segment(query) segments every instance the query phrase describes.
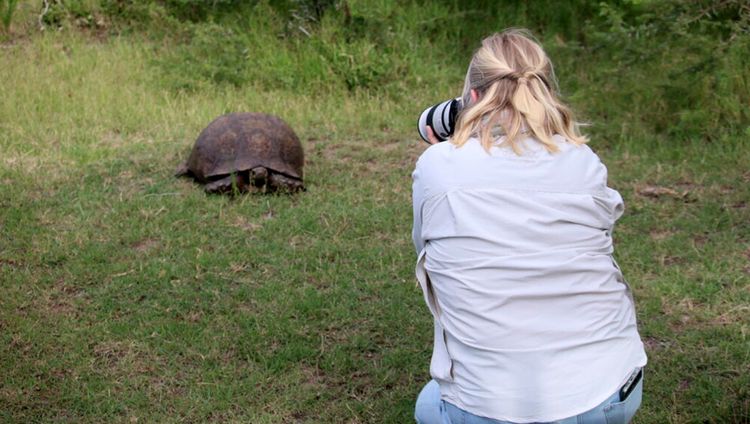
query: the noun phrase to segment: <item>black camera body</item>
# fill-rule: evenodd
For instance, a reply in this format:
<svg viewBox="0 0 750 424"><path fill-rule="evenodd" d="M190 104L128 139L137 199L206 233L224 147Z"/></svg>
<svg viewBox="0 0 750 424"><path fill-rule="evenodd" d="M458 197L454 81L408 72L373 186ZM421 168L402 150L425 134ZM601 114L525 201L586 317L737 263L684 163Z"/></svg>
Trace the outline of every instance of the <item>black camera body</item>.
<svg viewBox="0 0 750 424"><path fill-rule="evenodd" d="M431 127L436 138L441 142L446 140L451 137L454 131L458 114L464 105L460 97L454 99L443 101L424 110L420 116L418 122L418 131L421 137L424 141L429 143L427 131L427 126Z"/></svg>

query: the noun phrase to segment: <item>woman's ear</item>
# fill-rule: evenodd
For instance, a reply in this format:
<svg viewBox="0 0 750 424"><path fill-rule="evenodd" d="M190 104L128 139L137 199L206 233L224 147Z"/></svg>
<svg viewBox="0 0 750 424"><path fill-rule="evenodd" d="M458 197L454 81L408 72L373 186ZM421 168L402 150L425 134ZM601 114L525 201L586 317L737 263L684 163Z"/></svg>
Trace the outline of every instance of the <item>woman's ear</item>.
<svg viewBox="0 0 750 424"><path fill-rule="evenodd" d="M479 99L479 94L476 89L470 89L470 94L472 102L472 103L476 103Z"/></svg>

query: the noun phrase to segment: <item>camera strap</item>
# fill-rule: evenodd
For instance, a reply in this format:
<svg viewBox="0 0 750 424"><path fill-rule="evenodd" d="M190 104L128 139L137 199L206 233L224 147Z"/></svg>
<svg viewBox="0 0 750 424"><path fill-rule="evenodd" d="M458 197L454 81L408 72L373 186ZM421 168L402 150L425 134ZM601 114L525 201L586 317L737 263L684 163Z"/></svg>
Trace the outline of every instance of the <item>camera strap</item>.
<svg viewBox="0 0 750 424"><path fill-rule="evenodd" d="M635 370L621 388L619 392L619 400L622 401L626 400L633 390L637 385L641 379L643 374L643 368L638 368L640 369Z"/></svg>

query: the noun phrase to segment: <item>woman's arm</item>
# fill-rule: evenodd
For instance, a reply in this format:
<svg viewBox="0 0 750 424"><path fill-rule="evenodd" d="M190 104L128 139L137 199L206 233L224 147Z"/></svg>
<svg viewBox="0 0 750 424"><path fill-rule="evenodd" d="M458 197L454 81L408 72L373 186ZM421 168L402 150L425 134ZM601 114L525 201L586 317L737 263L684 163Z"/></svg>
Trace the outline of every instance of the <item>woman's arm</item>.
<svg viewBox="0 0 750 424"><path fill-rule="evenodd" d="M424 247L425 240L422 237L421 231L422 227L422 218L421 214L422 204L424 200L424 188L421 174L419 168L421 156L416 165L412 175L413 181L412 191L413 209L413 220L412 239L418 256ZM427 126L428 143L432 145L436 144L439 142L431 126Z"/></svg>
<svg viewBox="0 0 750 424"><path fill-rule="evenodd" d="M415 169L412 175L413 182L412 189L413 217L412 239L416 250L418 256L424 247L425 240L422 237L422 214L423 192L424 194L422 177L419 168L419 160Z"/></svg>

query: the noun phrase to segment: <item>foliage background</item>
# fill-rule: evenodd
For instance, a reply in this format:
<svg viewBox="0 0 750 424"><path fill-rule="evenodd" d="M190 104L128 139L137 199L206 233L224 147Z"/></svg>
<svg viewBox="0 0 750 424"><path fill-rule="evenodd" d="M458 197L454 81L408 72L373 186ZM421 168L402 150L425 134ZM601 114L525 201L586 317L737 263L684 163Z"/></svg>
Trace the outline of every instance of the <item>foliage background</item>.
<svg viewBox="0 0 750 424"><path fill-rule="evenodd" d="M745 1L557 1L429 1L51 0L47 2L0 0L0 59L0 420L11 422L409 422L416 394L426 378L431 342L429 315L411 281L413 253L410 243L409 172L422 148L413 125L421 109L460 91L467 62L482 36L513 25L532 29L553 59L563 98L574 106L610 172L610 184L624 195L628 209L617 230L618 259L636 293L639 322L650 360L640 422L748 422L750 414L749 274L750 90L750 8ZM170 176L200 130L218 114L242 109L279 114L296 129L305 147L307 193L292 197L245 196L233 199L203 195L191 184Z"/></svg>

